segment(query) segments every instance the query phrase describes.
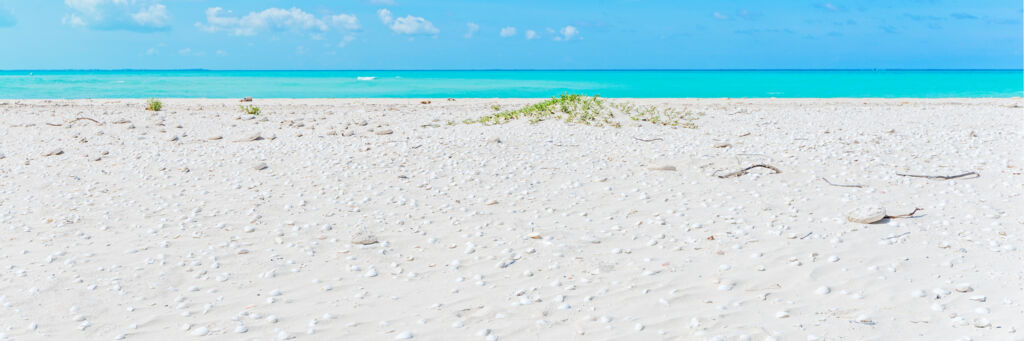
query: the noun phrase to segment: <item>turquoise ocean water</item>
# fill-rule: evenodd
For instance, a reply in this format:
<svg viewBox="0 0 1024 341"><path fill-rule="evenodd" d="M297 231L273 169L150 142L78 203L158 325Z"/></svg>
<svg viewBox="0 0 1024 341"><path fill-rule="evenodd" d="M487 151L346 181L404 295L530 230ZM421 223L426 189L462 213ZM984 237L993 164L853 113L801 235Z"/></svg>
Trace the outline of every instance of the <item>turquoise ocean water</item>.
<svg viewBox="0 0 1024 341"><path fill-rule="evenodd" d="M371 97L482 98L549 97L566 92L611 97L714 97L753 98L778 97L1024 97L1024 72L1017 70L856 70L784 71L780 70L746 71L670 71L666 70L586 71L314 71L104 70L24 71L0 71L0 99L119 98L179 98L188 97L211 98L234 98L250 96L261 98L364 98Z"/></svg>

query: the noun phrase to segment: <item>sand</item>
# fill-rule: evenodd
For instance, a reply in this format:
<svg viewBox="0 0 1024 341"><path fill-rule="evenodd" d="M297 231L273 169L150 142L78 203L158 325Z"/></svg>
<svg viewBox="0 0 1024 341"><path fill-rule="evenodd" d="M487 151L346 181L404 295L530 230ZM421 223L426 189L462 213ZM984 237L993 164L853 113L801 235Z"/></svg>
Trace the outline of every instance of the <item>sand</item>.
<svg viewBox="0 0 1024 341"><path fill-rule="evenodd" d="M413 99L307 100L255 99L264 112L257 118L239 114L237 100L165 99L164 112L144 112L144 100L0 101L0 339L89 339L528 340L756 340L923 339L1024 340L1024 136L1024 99L804 99L800 100L648 99L628 101L702 112L695 130L626 121L622 128L581 126L555 121L487 126L461 124L461 120L491 113L494 103L509 109L537 100L433 99L429 105ZM893 216L921 208L913 217L862 224L847 221L847 212L876 204ZM970 171L981 175L948 180L907 177L896 174L953 175ZM760 162L780 169L781 173L758 167L738 177L717 177Z"/></svg>

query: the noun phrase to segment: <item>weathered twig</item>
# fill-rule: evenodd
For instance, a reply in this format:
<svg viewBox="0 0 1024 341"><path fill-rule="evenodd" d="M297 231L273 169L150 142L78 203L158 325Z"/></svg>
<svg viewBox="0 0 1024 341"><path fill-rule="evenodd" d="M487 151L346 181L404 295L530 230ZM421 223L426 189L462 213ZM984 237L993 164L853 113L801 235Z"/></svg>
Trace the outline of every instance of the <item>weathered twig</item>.
<svg viewBox="0 0 1024 341"><path fill-rule="evenodd" d="M100 122L95 120L95 119L84 117L80 117L65 123L68 125L72 124L80 120L86 120L91 121L97 124L98 125L104 125ZM63 124L49 123L45 123L46 125L60 127L65 125Z"/></svg>
<svg viewBox="0 0 1024 341"><path fill-rule="evenodd" d="M827 179L823 177L819 178L831 186L841 187L856 188L861 188L864 186L857 184L835 184L831 182Z"/></svg>
<svg viewBox="0 0 1024 341"><path fill-rule="evenodd" d="M644 142L648 142L659 141L664 140L661 138L643 139L642 138L634 137L632 137L636 140Z"/></svg>
<svg viewBox="0 0 1024 341"><path fill-rule="evenodd" d="M750 166L740 170L722 175L718 175L719 178L725 178L738 177L747 174L748 171L755 168L764 168L769 169L773 171L777 174L782 172L780 170L773 166L765 164L756 164L751 166Z"/></svg>
<svg viewBox="0 0 1024 341"><path fill-rule="evenodd" d="M975 176L971 178L981 177L979 173L972 171L961 174L944 176L942 175L918 175L895 173L900 176L932 179L947 180L954 179L972 175Z"/></svg>
<svg viewBox="0 0 1024 341"><path fill-rule="evenodd" d="M812 231L810 232L809 232L805 235L799 238L800 239L802 240L805 239L813 234L813 231Z"/></svg>
<svg viewBox="0 0 1024 341"><path fill-rule="evenodd" d="M95 123L98 125L102 125L102 123L94 119L85 117L80 117L68 122L68 124L74 123L80 120L87 120Z"/></svg>
<svg viewBox="0 0 1024 341"><path fill-rule="evenodd" d="M905 232L900 234L891 236L884 238L880 239L882 240L886 240L898 238L905 236L910 234L912 232Z"/></svg>
<svg viewBox="0 0 1024 341"><path fill-rule="evenodd" d="M892 219L897 218L907 218L911 217L920 210L924 210L921 208L915 208L913 211L907 214L897 215L892 216L888 215L884 216L884 218Z"/></svg>

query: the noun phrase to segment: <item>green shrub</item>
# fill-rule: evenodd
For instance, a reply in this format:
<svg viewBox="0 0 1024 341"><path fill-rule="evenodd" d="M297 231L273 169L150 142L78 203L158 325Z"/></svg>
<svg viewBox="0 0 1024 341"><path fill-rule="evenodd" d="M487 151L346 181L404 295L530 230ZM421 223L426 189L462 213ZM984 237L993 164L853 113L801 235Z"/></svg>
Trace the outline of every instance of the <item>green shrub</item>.
<svg viewBox="0 0 1024 341"><path fill-rule="evenodd" d="M154 98L152 98L147 101L147 105L146 110L151 111L160 111L162 108L162 103L161 101Z"/></svg>
<svg viewBox="0 0 1024 341"><path fill-rule="evenodd" d="M240 110L244 113L251 115L258 115L261 113L261 109L258 107L254 105L240 105Z"/></svg>

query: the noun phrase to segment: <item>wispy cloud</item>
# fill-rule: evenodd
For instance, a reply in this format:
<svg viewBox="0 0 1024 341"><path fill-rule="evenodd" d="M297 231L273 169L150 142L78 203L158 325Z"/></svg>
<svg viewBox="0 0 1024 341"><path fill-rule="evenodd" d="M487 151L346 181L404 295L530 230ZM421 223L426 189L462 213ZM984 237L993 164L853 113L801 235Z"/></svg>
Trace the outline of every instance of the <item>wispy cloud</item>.
<svg viewBox="0 0 1024 341"><path fill-rule="evenodd" d="M196 57L205 56L205 52L201 51L195 51L190 48L183 48L178 51L178 54L182 56L187 56Z"/></svg>
<svg viewBox="0 0 1024 341"><path fill-rule="evenodd" d="M555 41L566 41L571 40L579 35L579 30L573 26L569 25L562 28L559 32L561 35L554 38Z"/></svg>
<svg viewBox="0 0 1024 341"><path fill-rule="evenodd" d="M969 20L978 19L978 17L970 14L968 13L954 13L950 14L950 16L955 19L964 20Z"/></svg>
<svg viewBox="0 0 1024 341"><path fill-rule="evenodd" d="M815 6L818 8L829 11L836 12L840 11L841 9L840 7L831 3L827 2L822 2L824 3L819 3Z"/></svg>
<svg viewBox="0 0 1024 341"><path fill-rule="evenodd" d="M721 20L725 20L729 19L729 16L726 15L719 12L714 12L713 15L714 18L717 19Z"/></svg>
<svg viewBox="0 0 1024 341"><path fill-rule="evenodd" d="M516 35L517 34L517 30L515 27L509 26L507 27L502 28L499 34L502 37L511 37Z"/></svg>
<svg viewBox="0 0 1024 341"><path fill-rule="evenodd" d="M159 0L65 0L65 5L72 11L62 18L62 23L77 28L91 28L105 30L154 31L169 29L170 15L165 5L161 4Z"/></svg>
<svg viewBox="0 0 1024 341"><path fill-rule="evenodd" d="M476 32L479 31L480 26L474 23L470 22L466 24L467 28L467 32L464 34L464 38L468 39L473 37Z"/></svg>
<svg viewBox="0 0 1024 341"><path fill-rule="evenodd" d="M525 38L528 40L532 40L540 37L538 35L534 30L527 30L525 33Z"/></svg>
<svg viewBox="0 0 1024 341"><path fill-rule="evenodd" d="M412 15L408 15L404 17L394 18L391 12L385 8L378 11L378 16L382 23L388 26L393 32L408 35L437 35L441 31L433 25L430 21L422 17L417 17Z"/></svg>
<svg viewBox="0 0 1024 341"><path fill-rule="evenodd" d="M383 24L388 25L392 23L393 22L393 18L392 14L389 10L385 9L381 9L377 11L377 13L378 17Z"/></svg>
<svg viewBox="0 0 1024 341"><path fill-rule="evenodd" d="M227 32L233 35L242 36L252 36L264 32L280 32L289 31L301 33L308 33L312 36L317 37L333 28L349 31L360 29L360 24L356 16L348 14L341 14L319 18L298 8L285 9L277 8L269 8L259 12L251 12L241 17L231 15L231 11L226 11L220 7L214 7L206 10L206 23L196 23L197 27L208 32Z"/></svg>

